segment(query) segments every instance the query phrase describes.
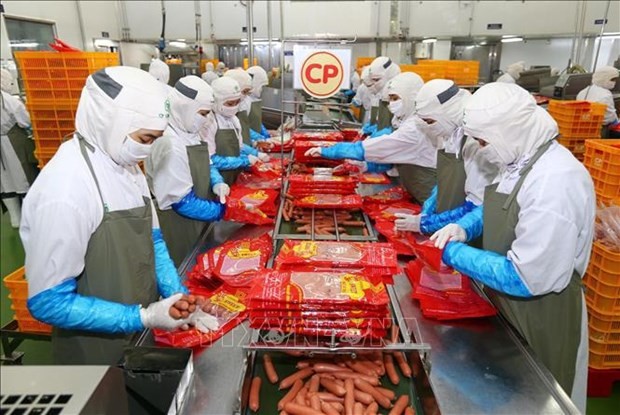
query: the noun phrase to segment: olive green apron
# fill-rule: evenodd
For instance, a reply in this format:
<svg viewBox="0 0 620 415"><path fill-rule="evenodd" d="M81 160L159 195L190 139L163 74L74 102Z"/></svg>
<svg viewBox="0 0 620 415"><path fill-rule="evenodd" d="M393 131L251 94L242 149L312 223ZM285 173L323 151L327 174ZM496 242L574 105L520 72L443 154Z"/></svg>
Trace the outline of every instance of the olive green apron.
<svg viewBox="0 0 620 415"><path fill-rule="evenodd" d="M366 111L363 105L362 107L361 105L359 113L359 117L358 121L361 123L364 123L365 115L366 115Z"/></svg>
<svg viewBox="0 0 620 415"><path fill-rule="evenodd" d="M21 165L27 180L30 185L32 185L39 172L37 165L39 164L34 154L35 148L34 141L30 139L25 129L21 128L17 123L8 131L7 135Z"/></svg>
<svg viewBox="0 0 620 415"><path fill-rule="evenodd" d="M466 175L462 153L463 147L467 137L463 136L460 147L460 158L456 154L448 153L444 150L437 151L437 184L438 188L437 197L436 212L439 213L453 209L461 205L465 202L465 187Z"/></svg>
<svg viewBox="0 0 620 415"><path fill-rule="evenodd" d="M240 157L240 148L238 138L234 129L221 129L218 125L218 129L215 136L216 154L223 157ZM226 183L230 186L234 184L241 170L242 169L237 169L233 170L221 170L220 172Z"/></svg>
<svg viewBox="0 0 620 415"><path fill-rule="evenodd" d="M374 125L377 124L377 120L378 116L379 108L378 106L372 106L371 109L369 123L370 125Z"/></svg>
<svg viewBox="0 0 620 415"><path fill-rule="evenodd" d="M513 297L485 287L485 292L505 317L525 339L538 357L550 371L566 393L570 396L575 375L575 364L581 336L582 302L582 282L578 273L573 271L569 285L561 292L526 298ZM519 219L520 208L516 200L517 195L524 181L534 164L545 152L553 141L541 146L530 162L521 170L521 176L510 195L496 192L497 184L489 186L485 189L483 223L483 248L505 256L516 238L515 229Z"/></svg>
<svg viewBox="0 0 620 415"><path fill-rule="evenodd" d="M207 223L202 221L190 219L176 213L173 209L162 210L156 205L161 229L171 257L178 268L194 246ZM205 143L195 145L186 147L188 158L188 162L193 185L193 190L197 197L204 199L212 199L213 195L211 191L210 176L210 157L208 145Z"/></svg>
<svg viewBox="0 0 620 415"><path fill-rule="evenodd" d="M252 144L250 136L250 121L248 113L245 111L239 111L236 115L240 122L242 139L243 143L251 146Z"/></svg>
<svg viewBox="0 0 620 415"><path fill-rule="evenodd" d="M381 100L378 109L377 122L377 126L378 124L377 130L381 130L385 128L392 127L392 120L393 114L389 111L389 107L386 101Z"/></svg>
<svg viewBox="0 0 620 415"><path fill-rule="evenodd" d="M419 204L423 204L430 196L434 187L437 183L437 169L410 164L396 164L401 183L408 192Z"/></svg>
<svg viewBox="0 0 620 415"><path fill-rule="evenodd" d="M260 133L262 129L262 100L252 102L250 110L249 118L250 128L256 132Z"/></svg>
<svg viewBox="0 0 620 415"><path fill-rule="evenodd" d="M152 238L152 212L149 199L144 197L144 206L129 209L109 212L103 198L99 184L85 147L92 148L82 137L78 136L81 151L97 187L104 210L102 222L90 238L85 258L85 269L77 279L77 294L84 296L90 296L113 302L130 305L139 304L146 306L159 298L155 275L154 248ZM52 349L55 363L77 365L115 365L123 355L124 348L134 344L140 333L128 334L110 334L54 328L52 334Z"/></svg>

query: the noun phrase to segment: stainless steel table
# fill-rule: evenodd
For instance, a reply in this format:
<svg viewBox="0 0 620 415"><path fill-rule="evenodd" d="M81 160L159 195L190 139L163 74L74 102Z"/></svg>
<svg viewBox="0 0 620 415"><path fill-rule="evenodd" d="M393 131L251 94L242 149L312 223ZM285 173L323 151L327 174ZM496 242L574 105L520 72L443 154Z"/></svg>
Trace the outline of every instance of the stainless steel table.
<svg viewBox="0 0 620 415"><path fill-rule="evenodd" d="M440 323L423 317L417 303L410 299L410 284L404 276L396 276L395 285L404 318L417 323L419 333L422 341L431 345L430 360L430 381L442 414L579 414L578 410L546 369L531 354L529 350L501 317L452 323ZM246 323L229 333L209 348L195 352L194 359L195 370L194 381L182 413L213 415L232 414L237 405L242 372L245 365L245 354L241 346L250 342L250 332ZM266 228L228 223L217 223L204 232L196 246L180 267L183 273L194 264L196 255L227 240L255 236L264 232ZM153 340L149 332L144 338L143 345L153 345Z"/></svg>

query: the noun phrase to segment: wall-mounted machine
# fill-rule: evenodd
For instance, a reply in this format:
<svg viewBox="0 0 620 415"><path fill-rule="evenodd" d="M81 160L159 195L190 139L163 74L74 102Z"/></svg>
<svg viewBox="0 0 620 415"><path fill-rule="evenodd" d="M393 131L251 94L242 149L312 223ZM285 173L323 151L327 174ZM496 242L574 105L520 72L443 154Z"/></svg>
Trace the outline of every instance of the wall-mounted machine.
<svg viewBox="0 0 620 415"><path fill-rule="evenodd" d="M554 85L541 88L541 95L551 98L563 100L574 100L579 92L586 87L591 84L592 75L591 73L579 74L567 74L565 73L560 76Z"/></svg>

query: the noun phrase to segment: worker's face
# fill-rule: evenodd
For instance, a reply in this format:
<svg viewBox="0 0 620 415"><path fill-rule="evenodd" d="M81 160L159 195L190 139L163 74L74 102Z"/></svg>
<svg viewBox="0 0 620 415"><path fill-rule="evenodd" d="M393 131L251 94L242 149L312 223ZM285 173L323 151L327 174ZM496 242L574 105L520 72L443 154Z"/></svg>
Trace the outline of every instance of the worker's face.
<svg viewBox="0 0 620 415"><path fill-rule="evenodd" d="M390 102L394 102L397 101L401 99L399 95L395 94L389 94L389 100Z"/></svg>
<svg viewBox="0 0 620 415"><path fill-rule="evenodd" d="M240 99L236 99L238 100L230 100L225 102L224 105L224 106L229 107L234 107L239 105L240 103Z"/></svg>
<svg viewBox="0 0 620 415"><path fill-rule="evenodd" d="M474 137L472 137L473 139L477 141L480 146L484 148L485 147L488 145L488 142L480 138Z"/></svg>
<svg viewBox="0 0 620 415"><path fill-rule="evenodd" d="M242 90L242 94L245 96L249 96L252 92L252 88L251 87L247 87Z"/></svg>
<svg viewBox="0 0 620 415"><path fill-rule="evenodd" d="M197 113L203 117L207 117L210 113L212 111L204 109L203 110L199 110Z"/></svg>
<svg viewBox="0 0 620 415"><path fill-rule="evenodd" d="M422 118L423 121L428 125L434 125L437 121L433 119L429 118Z"/></svg>
<svg viewBox="0 0 620 415"><path fill-rule="evenodd" d="M140 129L128 135L130 138L140 144L151 145L155 140L163 135L163 131L161 130Z"/></svg>

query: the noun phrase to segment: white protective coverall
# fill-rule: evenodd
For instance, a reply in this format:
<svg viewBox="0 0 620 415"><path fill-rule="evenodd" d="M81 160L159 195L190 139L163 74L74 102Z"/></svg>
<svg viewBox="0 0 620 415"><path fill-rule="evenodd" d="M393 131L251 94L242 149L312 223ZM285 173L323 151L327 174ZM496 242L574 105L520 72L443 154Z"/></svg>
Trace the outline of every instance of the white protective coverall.
<svg viewBox="0 0 620 415"><path fill-rule="evenodd" d="M618 116L615 107L613 97L611 91L615 86L619 75L618 69L610 66L604 66L599 68L593 73L592 80L592 85L585 88L579 92L576 98L578 100L584 100L601 103L607 106L603 122L604 125L613 124L618 122Z"/></svg>
<svg viewBox="0 0 620 415"><path fill-rule="evenodd" d="M497 82L504 83L508 83L515 84L518 79L520 78L520 74L525 70L525 62L519 61L508 66L506 72L495 81Z"/></svg>
<svg viewBox="0 0 620 415"><path fill-rule="evenodd" d="M218 78L218 76L215 72L214 70L214 66L212 62L207 62L206 66L206 70L201 76L202 79L210 85L214 80Z"/></svg>

